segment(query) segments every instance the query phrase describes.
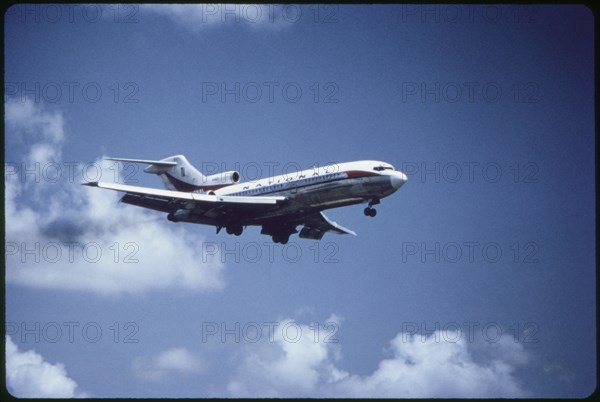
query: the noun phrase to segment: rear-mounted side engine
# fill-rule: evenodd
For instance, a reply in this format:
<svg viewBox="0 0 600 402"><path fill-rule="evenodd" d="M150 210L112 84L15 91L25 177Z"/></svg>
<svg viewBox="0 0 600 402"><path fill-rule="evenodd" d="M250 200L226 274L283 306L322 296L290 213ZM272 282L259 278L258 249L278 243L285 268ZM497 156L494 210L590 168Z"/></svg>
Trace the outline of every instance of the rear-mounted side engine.
<svg viewBox="0 0 600 402"><path fill-rule="evenodd" d="M231 185L239 182L240 178L239 172L235 171L228 171L204 177L202 182L202 186L210 187L215 186L222 186Z"/></svg>

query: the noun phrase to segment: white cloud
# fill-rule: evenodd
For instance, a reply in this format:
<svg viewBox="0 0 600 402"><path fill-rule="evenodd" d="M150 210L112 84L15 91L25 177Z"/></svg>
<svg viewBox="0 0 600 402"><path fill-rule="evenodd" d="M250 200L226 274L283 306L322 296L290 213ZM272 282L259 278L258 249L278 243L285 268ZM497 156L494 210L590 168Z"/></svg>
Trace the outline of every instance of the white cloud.
<svg viewBox="0 0 600 402"><path fill-rule="evenodd" d="M11 131L16 130L23 132L28 141L38 141L31 147L28 159L36 161L41 164L44 164L61 159L61 146L65 137L64 128L64 119L60 113L49 113L44 111L28 98L23 101L11 101L5 102L5 124L7 133Z"/></svg>
<svg viewBox="0 0 600 402"><path fill-rule="evenodd" d="M185 348L172 348L162 352L154 356L137 357L133 362L133 370L136 376L141 379L154 382L164 380L170 375L182 375L204 372L204 366L201 361Z"/></svg>
<svg viewBox="0 0 600 402"><path fill-rule="evenodd" d="M62 398L85 397L88 395L79 391L77 383L68 376L64 367L61 363L52 364L45 361L43 357L32 350L21 352L12 340L10 336L6 336L6 379L9 392L16 397L25 398Z"/></svg>
<svg viewBox="0 0 600 402"><path fill-rule="evenodd" d="M6 256L6 282L32 287L91 291L102 294L137 293L150 290L187 289L194 291L218 290L224 288L223 265L218 261L203 261L201 237L187 231L185 227L168 222L164 214L119 203L120 193L80 185L83 179L70 173L68 165L62 161L62 143L66 137L62 114L47 112L30 100L22 102L6 101L6 138L13 139L18 138L30 148L21 160L12 162L5 176ZM98 159L94 165L87 165L92 176L97 166L103 181L123 181L117 164ZM36 167L38 174L22 175L23 169ZM54 180L57 171L61 172L60 180ZM73 171L80 172L80 166Z"/></svg>
<svg viewBox="0 0 600 402"><path fill-rule="evenodd" d="M337 359L334 343L316 342L319 338L314 329L306 325L299 324L291 319L278 320L279 325L273 330L273 342L268 342L246 345L242 362L237 372L227 386L229 392L235 397L287 397L312 395L323 384L343 378L347 374L337 369L334 364ZM327 322L334 322L339 325L339 319L333 315Z"/></svg>
<svg viewBox="0 0 600 402"><path fill-rule="evenodd" d="M526 363L526 358L514 358L525 355L522 346L507 339L494 344L487 344L493 351L475 356L475 351L464 337L459 339L456 333L446 332L442 337L438 332L425 337L399 333L390 343L391 357L381 361L375 371L369 375L351 374L339 368L341 352L339 344L313 341L314 329L301 324L303 336L298 342L289 342L276 330L274 342L264 342L246 345L243 351L241 361L235 374L228 383L229 394L236 397L381 397L385 398L486 397L523 397L529 395L519 384L513 373L518 366ZM340 322L334 315L329 321ZM485 349L486 345L479 345L478 349ZM282 326L292 320L283 320Z"/></svg>
<svg viewBox="0 0 600 402"><path fill-rule="evenodd" d="M292 26L303 18L308 18L303 12L301 7L297 5L259 4L147 4L140 6L142 11L166 17L193 33L211 27L237 24L252 28L279 30Z"/></svg>
<svg viewBox="0 0 600 402"><path fill-rule="evenodd" d="M511 364L511 359L505 360L500 356L491 360L476 363L464 337L455 342L446 340L458 338L457 333L447 333L442 337L435 333L423 339L419 336L399 334L390 342L393 358L382 360L374 373L368 376L353 375L336 385L336 389L344 394L356 396L391 397L397 396L404 397L429 398L500 397L504 398L525 396L525 392L520 387L513 376L515 366ZM517 348L523 353L521 345L504 341L502 346L510 356Z"/></svg>

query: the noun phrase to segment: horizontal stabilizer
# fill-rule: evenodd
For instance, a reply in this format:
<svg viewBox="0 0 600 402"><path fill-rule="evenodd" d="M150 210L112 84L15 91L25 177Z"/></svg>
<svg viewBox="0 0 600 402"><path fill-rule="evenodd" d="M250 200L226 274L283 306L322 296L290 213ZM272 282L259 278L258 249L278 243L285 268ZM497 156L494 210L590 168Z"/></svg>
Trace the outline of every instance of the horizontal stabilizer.
<svg viewBox="0 0 600 402"><path fill-rule="evenodd" d="M111 160L132 163L149 164L144 170L144 172L154 174L161 174L178 165L178 163L174 161L168 161L162 160L158 161L150 160L137 159L121 158L105 158Z"/></svg>
<svg viewBox="0 0 600 402"><path fill-rule="evenodd" d="M124 162L133 163L139 163L143 164L154 165L158 167L169 167L176 166L178 162L170 161L160 161L148 160L138 159L118 158L105 158L108 160L120 161Z"/></svg>

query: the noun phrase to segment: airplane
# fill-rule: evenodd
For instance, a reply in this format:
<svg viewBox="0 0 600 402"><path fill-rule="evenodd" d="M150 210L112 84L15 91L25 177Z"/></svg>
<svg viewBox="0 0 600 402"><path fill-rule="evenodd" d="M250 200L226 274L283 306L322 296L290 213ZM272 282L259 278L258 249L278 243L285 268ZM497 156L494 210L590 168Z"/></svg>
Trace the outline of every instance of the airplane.
<svg viewBox="0 0 600 402"><path fill-rule="evenodd" d="M297 226L303 225L298 237L319 240L328 232L355 235L357 233L330 220L323 214L322 210L369 202L364 211L365 216L374 217L377 212L372 206L379 204L381 199L397 191L407 180L407 176L388 163L371 160L347 162L240 183L240 174L236 171L228 171L206 176L189 163L184 155L176 155L159 160L115 158L105 158L115 161L148 165L143 172L158 175L163 181L166 190L97 181L82 184L126 193L119 200L124 203L167 213L167 220L174 222L186 222L216 226L216 234L224 227L228 234L240 236L246 226L262 226L261 234L271 236L274 243L286 244L291 234L298 233Z"/></svg>

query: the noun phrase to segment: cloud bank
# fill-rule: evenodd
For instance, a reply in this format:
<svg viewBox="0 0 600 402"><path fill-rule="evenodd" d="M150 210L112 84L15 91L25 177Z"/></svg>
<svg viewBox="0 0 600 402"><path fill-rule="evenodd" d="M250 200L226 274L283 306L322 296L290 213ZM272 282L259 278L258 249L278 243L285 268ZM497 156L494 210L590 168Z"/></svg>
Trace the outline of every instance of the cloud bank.
<svg viewBox="0 0 600 402"><path fill-rule="evenodd" d="M5 124L7 142L24 145L27 149L19 159L7 160L5 168L6 264L6 282L25 286L50 289L90 291L100 294L138 293L152 290L185 289L192 291L213 291L224 288L223 264L218 261L202 262L201 249L203 238L167 221L164 214L118 203L121 194L81 185L83 168L78 162L65 162L62 157L64 141L67 137L63 114L47 112L39 105L28 99L24 101L8 100L5 104ZM124 181L118 164L99 159L93 164L86 165L90 176L100 173L102 181Z"/></svg>
<svg viewBox="0 0 600 402"><path fill-rule="evenodd" d="M390 398L505 398L526 397L530 395L519 384L514 374L517 368L528 362L522 346L507 338L493 344L479 345L480 353L464 338L449 332L442 335L434 333L426 337L400 333L391 340L389 349L392 356L381 361L375 371L368 375L352 374L339 368L342 357L340 345L336 343L314 342L313 336L302 336L298 342L289 342L276 330L274 342L244 345L237 370L226 386L231 397L338 397L361 398L371 397ZM308 325L301 325L303 334L313 334ZM336 317L332 316L329 321L336 321ZM282 325L292 320L283 320ZM456 343L447 339L457 339Z"/></svg>

